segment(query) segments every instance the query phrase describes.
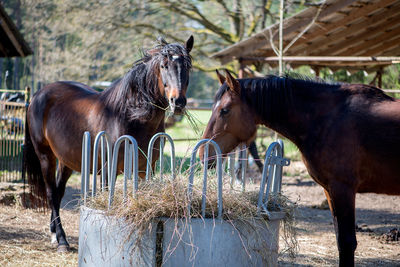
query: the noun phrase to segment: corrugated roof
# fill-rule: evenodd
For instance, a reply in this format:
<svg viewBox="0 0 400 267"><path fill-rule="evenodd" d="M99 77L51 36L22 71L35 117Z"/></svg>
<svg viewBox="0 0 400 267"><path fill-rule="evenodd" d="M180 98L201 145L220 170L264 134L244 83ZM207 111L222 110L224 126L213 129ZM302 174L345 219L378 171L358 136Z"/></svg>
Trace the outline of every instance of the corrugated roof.
<svg viewBox="0 0 400 267"><path fill-rule="evenodd" d="M24 57L33 53L32 51L18 30L16 26L12 21L5 11L2 5L0 3L0 57L12 57L16 56L19 57Z"/></svg>
<svg viewBox="0 0 400 267"><path fill-rule="evenodd" d="M361 68L372 68L378 65L388 65L393 61L361 61L353 60L341 61L337 59L330 61L325 59L321 61L315 59L320 56L353 57L400 57L400 0L327 0L322 6L315 21L302 37L295 42L283 55L288 56L314 56L314 60L296 60L288 61L295 67L303 64L318 66ZM266 60L270 57L277 57L270 45L271 35L277 47L279 23L266 27L263 31L222 50L212 56L218 59L224 64L235 59L241 59L249 63ZM320 7L310 7L297 14L284 20L284 48L313 21Z"/></svg>

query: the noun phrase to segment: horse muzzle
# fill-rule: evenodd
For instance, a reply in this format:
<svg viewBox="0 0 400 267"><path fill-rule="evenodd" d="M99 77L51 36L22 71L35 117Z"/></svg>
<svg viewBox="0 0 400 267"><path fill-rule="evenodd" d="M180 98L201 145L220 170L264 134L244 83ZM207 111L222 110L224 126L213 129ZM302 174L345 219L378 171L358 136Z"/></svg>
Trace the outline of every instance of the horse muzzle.
<svg viewBox="0 0 400 267"><path fill-rule="evenodd" d="M184 113L185 107L187 102L185 97L180 97L176 98L171 98L169 99L169 103L171 110L174 114L175 115L181 115Z"/></svg>

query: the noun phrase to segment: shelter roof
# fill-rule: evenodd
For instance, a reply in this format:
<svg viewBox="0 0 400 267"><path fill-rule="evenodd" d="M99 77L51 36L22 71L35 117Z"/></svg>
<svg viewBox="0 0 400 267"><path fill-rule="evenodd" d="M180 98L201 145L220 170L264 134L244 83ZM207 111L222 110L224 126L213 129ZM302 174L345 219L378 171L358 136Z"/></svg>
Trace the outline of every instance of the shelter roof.
<svg viewBox="0 0 400 267"><path fill-rule="evenodd" d="M24 57L32 54L32 51L18 30L16 26L12 21L1 4L0 5L0 57L13 57L15 56L20 57Z"/></svg>
<svg viewBox="0 0 400 267"><path fill-rule="evenodd" d="M283 29L283 47L285 48L300 32L306 31L285 53L285 62L289 62L294 67L302 65L321 66L328 66L333 69L338 68L372 69L398 62L400 58L400 1L396 0L327 0L320 6L312 6L284 20ZM267 62L272 65L276 64L277 58L271 46L272 40L277 48L279 23L277 23L248 38L230 46L212 55L223 64L239 58L246 64L258 62Z"/></svg>

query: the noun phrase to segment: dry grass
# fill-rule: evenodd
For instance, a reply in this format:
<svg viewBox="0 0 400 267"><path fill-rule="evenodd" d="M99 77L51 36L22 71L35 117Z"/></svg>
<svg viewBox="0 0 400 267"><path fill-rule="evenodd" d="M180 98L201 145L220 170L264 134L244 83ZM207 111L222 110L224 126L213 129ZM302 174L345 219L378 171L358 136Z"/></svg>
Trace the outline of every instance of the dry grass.
<svg viewBox="0 0 400 267"><path fill-rule="evenodd" d="M194 184L190 215L188 213L188 209L189 199L187 193L187 178L179 175L174 181L166 180L162 182L155 180L140 184L136 197L129 195L124 201L122 193L122 183L117 183L112 207L107 210L108 200L108 193L100 193L94 198L88 200L87 206L97 209L106 210L108 215L125 219L127 223L135 233L140 236L151 230L152 224L155 218L164 217L170 218L176 222L189 222L191 218L203 218L201 214L202 192L202 185L198 182ZM260 220L268 226L269 222L267 216L257 215L257 209L258 191L243 192L238 189L232 188L227 183L223 187L223 211L222 218L234 226L240 224L256 225L255 222ZM285 217L283 220L283 233L281 238L285 240L285 247L282 251L294 255L297 248L296 233L294 226L294 215L295 205L285 197L279 194L270 198L268 208L273 211L280 211L285 213ZM216 179L209 179L207 187L207 193L205 214L205 218L216 218L218 214L218 199Z"/></svg>

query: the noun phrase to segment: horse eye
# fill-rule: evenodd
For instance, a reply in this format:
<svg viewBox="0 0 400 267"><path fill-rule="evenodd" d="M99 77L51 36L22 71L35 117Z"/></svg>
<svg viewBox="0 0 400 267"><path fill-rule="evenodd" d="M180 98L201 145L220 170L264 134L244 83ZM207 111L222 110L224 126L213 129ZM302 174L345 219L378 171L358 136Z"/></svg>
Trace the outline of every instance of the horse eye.
<svg viewBox="0 0 400 267"><path fill-rule="evenodd" d="M222 116L227 114L228 112L229 114L229 109L225 108L222 108L220 111L220 115Z"/></svg>

